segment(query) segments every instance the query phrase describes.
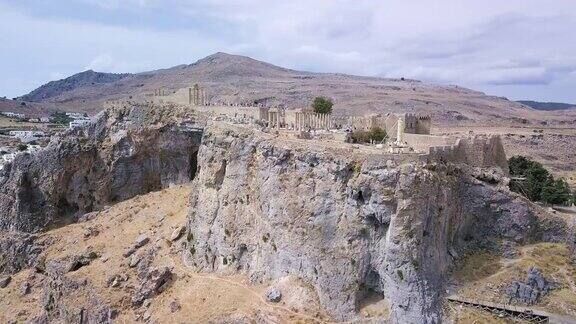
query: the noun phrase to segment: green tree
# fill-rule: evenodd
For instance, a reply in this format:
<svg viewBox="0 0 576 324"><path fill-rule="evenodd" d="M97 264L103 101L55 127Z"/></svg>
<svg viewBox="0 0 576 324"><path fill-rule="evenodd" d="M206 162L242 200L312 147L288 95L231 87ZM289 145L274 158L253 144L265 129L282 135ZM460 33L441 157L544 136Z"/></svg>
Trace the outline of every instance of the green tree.
<svg viewBox="0 0 576 324"><path fill-rule="evenodd" d="M352 141L355 143L368 143L372 141L379 143L385 143L388 138L388 136L385 130L377 127L369 131L365 131L361 130L353 132L351 135Z"/></svg>
<svg viewBox="0 0 576 324"><path fill-rule="evenodd" d="M371 139L376 142L384 142L387 140L388 136L385 130L381 128L377 127L371 131Z"/></svg>
<svg viewBox="0 0 576 324"><path fill-rule="evenodd" d="M548 204L561 205L568 204L572 198L570 188L567 182L563 179L556 179L550 178L544 185L542 191L542 201Z"/></svg>
<svg viewBox="0 0 576 324"><path fill-rule="evenodd" d="M326 114L331 114L332 112L333 103L329 98L323 97L316 97L313 102L312 105L313 108L315 113Z"/></svg>
<svg viewBox="0 0 576 324"><path fill-rule="evenodd" d="M539 163L523 156L515 156L509 159L509 167L510 175L519 179L513 179L510 183L510 189L523 195L532 201L540 201L549 204L566 204L576 199L571 192L570 187L564 179L556 179Z"/></svg>
<svg viewBox="0 0 576 324"><path fill-rule="evenodd" d="M522 180L514 180L510 182L510 188L511 190L522 194L532 201L542 201L542 191L544 184L548 182L551 176L549 172L539 163L522 156L515 156L509 159L509 172L512 177L525 178Z"/></svg>
<svg viewBox="0 0 576 324"><path fill-rule="evenodd" d="M67 113L55 111L57 112L53 112L50 116L50 120L52 123L59 124L67 124L73 120L72 118L66 115L66 114Z"/></svg>

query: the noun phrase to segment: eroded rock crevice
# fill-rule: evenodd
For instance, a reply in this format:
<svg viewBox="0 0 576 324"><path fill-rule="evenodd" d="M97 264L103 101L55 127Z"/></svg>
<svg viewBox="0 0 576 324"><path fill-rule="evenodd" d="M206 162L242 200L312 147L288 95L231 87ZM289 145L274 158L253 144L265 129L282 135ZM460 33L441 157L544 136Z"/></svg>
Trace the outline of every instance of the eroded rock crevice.
<svg viewBox="0 0 576 324"><path fill-rule="evenodd" d="M109 204L128 199L140 194L161 189L173 184L187 183L194 178L198 166L196 157L202 136L202 131L184 129L175 122L168 121L158 124L152 123L150 119L163 114L154 107L128 107L124 109L112 109L102 112L87 128L70 130L60 138L54 139L46 148L34 155L20 154L0 175L0 230L17 230L31 232L74 221L77 216L99 209Z"/></svg>
<svg viewBox="0 0 576 324"><path fill-rule="evenodd" d="M393 322L439 322L442 318L441 300L447 272L458 256L482 246L484 241L493 238L503 238L521 242L533 240L541 230L529 204L497 184L486 183L476 179L466 165L413 161L397 164L365 156L343 155L326 151L298 150L246 129L222 130L215 127L206 131L198 156L198 175L194 178L188 227L189 238L185 254L188 264L203 271L225 274L244 273L255 283L295 275L315 288L321 303L332 316L339 319L353 318L364 300L376 297L389 300Z"/></svg>

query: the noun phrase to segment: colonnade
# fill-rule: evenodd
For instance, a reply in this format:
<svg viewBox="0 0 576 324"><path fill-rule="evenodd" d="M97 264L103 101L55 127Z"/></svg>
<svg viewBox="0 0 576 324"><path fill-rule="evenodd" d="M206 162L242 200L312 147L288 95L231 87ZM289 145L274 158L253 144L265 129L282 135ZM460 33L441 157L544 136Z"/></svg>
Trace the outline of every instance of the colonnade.
<svg viewBox="0 0 576 324"><path fill-rule="evenodd" d="M200 88L201 87L197 84L196 84L192 87L188 88L188 100L190 105L198 106L202 106L206 105L206 97L204 89Z"/></svg>
<svg viewBox="0 0 576 324"><path fill-rule="evenodd" d="M269 127L278 129L280 128L281 120L280 111L270 111L269 109L268 114L268 119Z"/></svg>
<svg viewBox="0 0 576 324"><path fill-rule="evenodd" d="M158 88L160 89L155 89L154 92L154 96L166 96L167 94L166 89L164 88Z"/></svg>
<svg viewBox="0 0 576 324"><path fill-rule="evenodd" d="M333 124L331 115L327 114L323 114L303 112L296 112L295 115L294 126L295 130L301 131L309 129L324 129L328 130L332 128L332 124Z"/></svg>

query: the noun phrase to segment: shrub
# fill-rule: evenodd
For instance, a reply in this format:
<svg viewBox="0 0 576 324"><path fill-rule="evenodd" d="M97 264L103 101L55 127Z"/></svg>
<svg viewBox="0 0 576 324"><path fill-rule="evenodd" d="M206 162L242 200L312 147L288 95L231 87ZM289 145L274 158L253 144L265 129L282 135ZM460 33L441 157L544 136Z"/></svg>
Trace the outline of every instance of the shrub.
<svg viewBox="0 0 576 324"><path fill-rule="evenodd" d="M575 199L574 194L571 194L569 184L563 179L555 179L550 172L539 163L523 156L515 156L509 159L509 172L512 177L525 178L521 180L512 180L509 186L512 191L520 193L532 201L538 201L550 204L566 204Z"/></svg>
<svg viewBox="0 0 576 324"><path fill-rule="evenodd" d="M547 181L544 185L542 189L542 201L548 204L566 204L570 202L575 198L571 196L571 192L568 183L563 179L558 179L554 180L553 178Z"/></svg>
<svg viewBox="0 0 576 324"><path fill-rule="evenodd" d="M73 120L72 118L66 115L66 113L60 112L55 112L50 115L50 120L52 123L59 124L67 124Z"/></svg>
<svg viewBox="0 0 576 324"><path fill-rule="evenodd" d="M539 163L522 156L515 156L509 159L509 171L511 176L525 178L524 180L520 180L518 181L514 180L510 182L510 189L523 195L533 201L542 201L542 189L544 184L548 181L551 176L549 172Z"/></svg>
<svg viewBox="0 0 576 324"><path fill-rule="evenodd" d="M333 102L328 98L322 97L316 97L313 102L312 105L313 108L315 113L326 114L328 114L332 113Z"/></svg>
<svg viewBox="0 0 576 324"><path fill-rule="evenodd" d="M385 130L379 128L375 128L370 131L361 131L363 130L353 132L351 136L353 143L369 143L372 141L380 143L386 142L388 136Z"/></svg>

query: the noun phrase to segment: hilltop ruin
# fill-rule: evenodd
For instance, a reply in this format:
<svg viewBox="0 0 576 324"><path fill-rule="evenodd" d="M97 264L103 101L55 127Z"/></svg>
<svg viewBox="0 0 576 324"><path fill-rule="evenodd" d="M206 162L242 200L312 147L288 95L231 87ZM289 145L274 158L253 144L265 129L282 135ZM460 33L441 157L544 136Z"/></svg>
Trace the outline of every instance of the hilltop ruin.
<svg viewBox="0 0 576 324"><path fill-rule="evenodd" d="M484 168L497 167L505 175L508 171L507 160L500 138L496 136L476 136L457 138L430 134L433 124L430 116L406 113L396 114L371 114L363 116L352 116L315 113L311 108L289 109L278 107L266 107L262 105L238 105L223 103L212 103L207 98L206 92L199 84L170 93L160 89L149 95L150 102L156 104L168 103L186 106L192 110L220 120L248 125L253 124L263 125L270 131L274 131L281 137L296 139L307 139L350 143L350 133L358 130L367 131L378 129L384 130L388 136L386 144L374 143L383 153L404 154L417 154L422 159L426 158L448 162L465 163L471 166Z"/></svg>

